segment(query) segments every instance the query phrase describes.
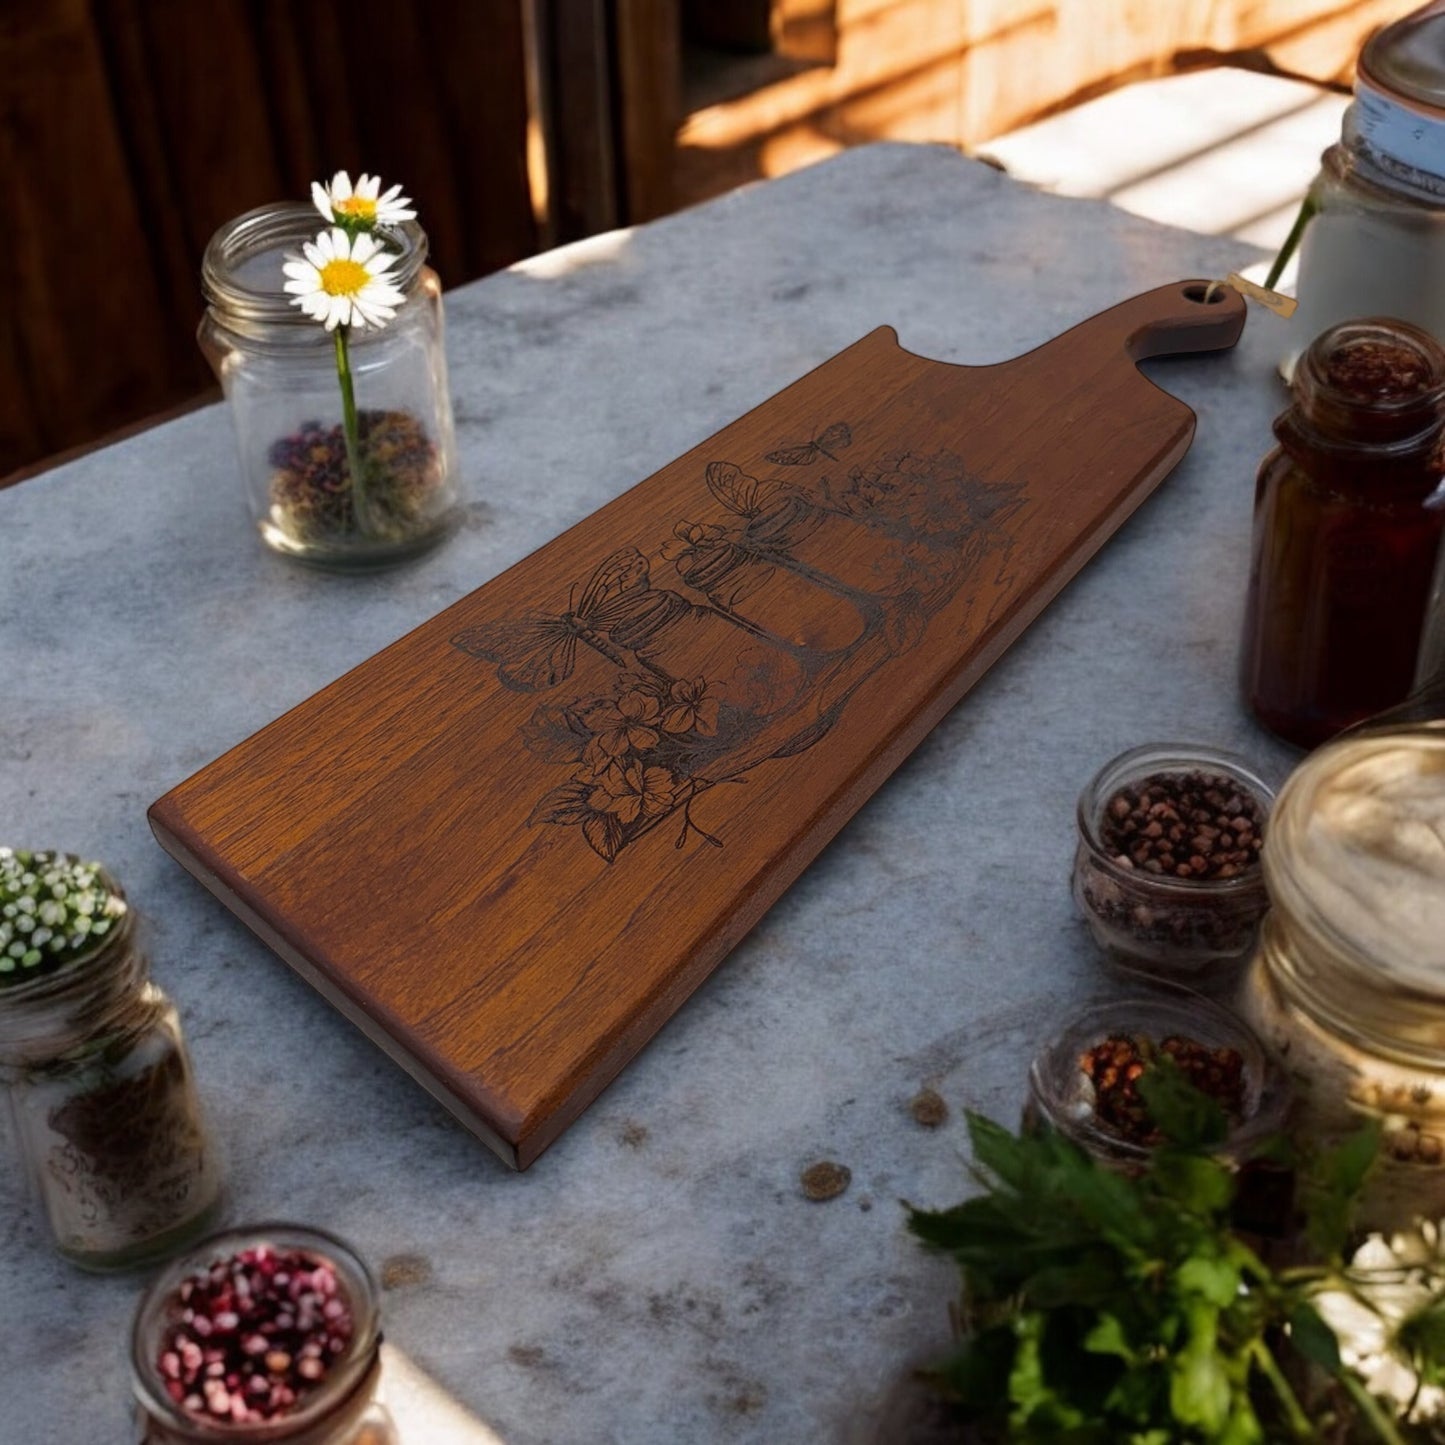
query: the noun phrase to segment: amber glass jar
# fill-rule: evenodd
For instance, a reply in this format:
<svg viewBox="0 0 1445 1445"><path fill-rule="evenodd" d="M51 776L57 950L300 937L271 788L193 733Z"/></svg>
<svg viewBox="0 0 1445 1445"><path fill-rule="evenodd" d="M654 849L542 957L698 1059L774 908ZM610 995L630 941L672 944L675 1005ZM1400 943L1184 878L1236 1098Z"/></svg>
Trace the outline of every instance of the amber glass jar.
<svg viewBox="0 0 1445 1445"><path fill-rule="evenodd" d="M1386 1231L1408 1227L1417 1216L1445 1218L1445 736L1445 722L1360 731L1315 752L1292 774L1278 797L1264 851L1264 876L1272 905L1240 999L1243 1013L1284 1059L1294 1081L1301 1134L1325 1142L1338 1139L1372 1116L1382 1125L1384 1154L1370 1178L1361 1224Z"/></svg>
<svg viewBox="0 0 1445 1445"><path fill-rule="evenodd" d="M1439 447L1445 422L1445 352L1427 333L1399 321L1373 319L1339 324L1318 337L1301 359L1292 384L1293 404L1274 424L1280 446L1263 461L1256 486L1253 546L1241 664L1243 693L1254 713L1271 730L1300 746L1313 747L1344 728L1403 700L1411 687L1445 510L1428 503L1442 476Z"/></svg>

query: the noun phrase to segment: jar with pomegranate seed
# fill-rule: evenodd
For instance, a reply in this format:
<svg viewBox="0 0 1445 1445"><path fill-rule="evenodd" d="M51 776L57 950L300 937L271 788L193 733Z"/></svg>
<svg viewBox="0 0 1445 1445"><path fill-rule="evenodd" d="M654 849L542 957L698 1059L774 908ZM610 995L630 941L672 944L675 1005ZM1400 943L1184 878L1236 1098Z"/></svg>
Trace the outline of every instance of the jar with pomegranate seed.
<svg viewBox="0 0 1445 1445"><path fill-rule="evenodd" d="M209 1442L284 1442L288 1445L396 1445L397 1436L388 1411L374 1398L381 1373L378 1289L368 1267L348 1244L319 1229L275 1222L211 1236L168 1266L142 1297L131 1331L131 1383L137 1406L135 1445L205 1445Z"/></svg>
<svg viewBox="0 0 1445 1445"><path fill-rule="evenodd" d="M220 1168L206 1129L177 1009L152 980L123 891L101 866L66 854L0 848L0 1080L6 1087L16 1143L58 1250L75 1265L95 1272L128 1269L175 1252L214 1224L220 1201Z"/></svg>

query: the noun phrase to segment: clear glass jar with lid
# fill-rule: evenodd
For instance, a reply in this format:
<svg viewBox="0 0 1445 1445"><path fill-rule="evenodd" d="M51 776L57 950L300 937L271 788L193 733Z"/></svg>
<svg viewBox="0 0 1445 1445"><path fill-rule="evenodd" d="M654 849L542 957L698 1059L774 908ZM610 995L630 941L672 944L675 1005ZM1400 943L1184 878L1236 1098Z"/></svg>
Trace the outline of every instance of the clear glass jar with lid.
<svg viewBox="0 0 1445 1445"><path fill-rule="evenodd" d="M385 276L407 299L386 325L327 329L304 313L284 290L283 265L325 228L318 211L302 204L273 204L242 215L216 231L205 252L201 276L207 305L197 336L229 402L250 509L263 540L277 551L333 570L363 570L389 565L429 549L452 532L460 519L458 473L445 356L440 282L427 263L427 235L414 221L376 228L373 234L397 259Z"/></svg>
<svg viewBox="0 0 1445 1445"><path fill-rule="evenodd" d="M17 1146L59 1252L80 1268L101 1272L133 1268L175 1252L213 1224L220 1205L220 1169L203 1117L178 1015L172 1001L148 977L147 959L137 941L134 918L118 885L100 867L63 854L23 852L0 848L0 1080L6 1087Z"/></svg>
<svg viewBox="0 0 1445 1445"><path fill-rule="evenodd" d="M1328 325L1365 316L1389 316L1412 322L1445 342L1445 8L1434 5L1383 28L1367 42L1358 61L1354 102L1346 112L1340 142L1326 150L1302 212L1308 218L1300 244L1298 310L1288 323L1289 345L1281 367L1288 377L1303 349Z"/></svg>
<svg viewBox="0 0 1445 1445"><path fill-rule="evenodd" d="M1361 1226L1386 1231L1408 1228L1415 1218L1445 1218L1445 721L1357 731L1313 753L1291 776L1278 796L1264 853L1264 875L1272 906L1239 998L1242 1012L1280 1053L1293 1078L1299 1128L1325 1142L1345 1135L1368 1116L1381 1122L1383 1153L1367 1187Z"/></svg>
<svg viewBox="0 0 1445 1445"><path fill-rule="evenodd" d="M136 1402L135 1445L281 1445L396 1445L398 1438L389 1411L375 1398L381 1375L379 1291L367 1264L347 1243L321 1229L273 1222L211 1236L168 1265L146 1291L133 1320L130 1350L132 1392Z"/></svg>

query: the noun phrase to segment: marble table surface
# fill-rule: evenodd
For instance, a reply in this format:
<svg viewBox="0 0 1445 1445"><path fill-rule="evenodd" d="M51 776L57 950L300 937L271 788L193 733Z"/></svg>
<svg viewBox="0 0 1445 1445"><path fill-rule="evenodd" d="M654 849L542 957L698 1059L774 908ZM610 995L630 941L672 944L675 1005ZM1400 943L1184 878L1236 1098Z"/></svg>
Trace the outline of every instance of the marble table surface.
<svg viewBox="0 0 1445 1445"><path fill-rule="evenodd" d="M1013 356L1130 294L1186 277L1217 277L1256 258L1244 245L1148 224L1098 202L1050 199L943 148L873 145L666 219L546 254L446 295L449 358L468 508L464 529L444 548L401 571L359 579L319 575L267 553L249 529L225 410L204 409L0 492L0 840L105 859L147 921L154 974L180 1005L210 1117L227 1153L231 1222L282 1217L326 1226L352 1240L383 1276L388 1393L412 1445L847 1441L872 1439L882 1398L907 1361L943 1342L953 1276L906 1236L900 1200L941 1207L966 1192L964 1109L1017 1118L1031 1054L1075 1003L1108 986L1068 895L1075 797L1093 770L1121 749L1150 740L1189 739L1236 749L1281 776L1293 757L1254 726L1237 701L1234 678L1255 471L1280 405L1277 324L1257 309L1233 354L1149 364L1148 373L1198 412L1195 446L1171 478L863 810L730 958L559 1143L526 1174L512 1174L160 851L146 825L145 806L199 766L875 326L893 324L905 348L946 361L983 364ZM106 1442L127 1439L126 1329L142 1280L81 1276L50 1252L6 1145L0 1160L0 1442ZM823 1204L804 1197L799 1173L822 1158L851 1169L848 1191ZM949 1120L924 1129L907 1106L927 1086L947 1101Z"/></svg>

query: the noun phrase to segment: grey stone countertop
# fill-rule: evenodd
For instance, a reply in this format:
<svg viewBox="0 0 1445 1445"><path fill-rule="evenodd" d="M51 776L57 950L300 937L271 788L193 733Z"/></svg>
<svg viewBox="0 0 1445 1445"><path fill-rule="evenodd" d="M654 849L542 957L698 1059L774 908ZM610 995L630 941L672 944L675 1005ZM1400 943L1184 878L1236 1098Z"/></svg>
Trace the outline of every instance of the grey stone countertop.
<svg viewBox="0 0 1445 1445"><path fill-rule="evenodd" d="M1243 752L1280 777L1293 759L1242 711L1234 679L1256 467L1281 404L1278 325L1256 308L1234 353L1150 364L1148 373L1198 412L1195 445L1170 479L851 823L732 956L567 1134L525 1175L511 1173L159 850L144 819L148 803L222 751L882 322L912 351L976 365L1012 357L1129 295L1182 278L1218 276L1255 258L1242 244L1146 224L1099 202L1050 199L942 148L874 145L631 231L590 239L447 294L448 346L468 519L446 547L399 571L355 579L318 574L266 552L250 529L225 409L205 408L0 493L3 701L0 728L0 840L105 859L147 922L154 975L180 1005L210 1118L227 1154L230 1223L287 1217L347 1236L383 1275L388 1383L407 1445L655 1445L867 1439L882 1397L908 1361L946 1341L953 1274L906 1235L900 1200L941 1207L966 1193L964 1109L1017 1119L1030 1057L1074 1004L1107 986L1068 893L1076 796L1095 768L1124 748L1150 740L1199 740ZM127 1329L142 1279L81 1276L50 1251L7 1146L0 1158L0 1442L94 1445L128 1438ZM825 1204L804 1198L799 1172L821 1158L848 1165L852 1186ZM920 1127L907 1106L928 1085L951 1110L941 1128Z"/></svg>

